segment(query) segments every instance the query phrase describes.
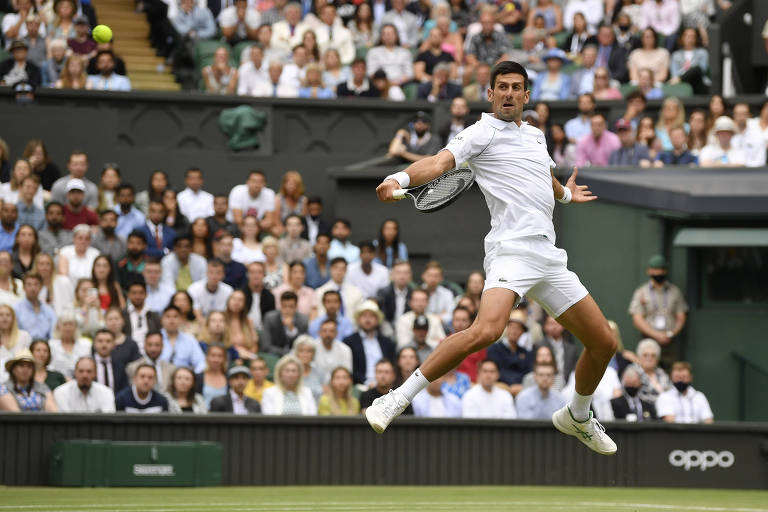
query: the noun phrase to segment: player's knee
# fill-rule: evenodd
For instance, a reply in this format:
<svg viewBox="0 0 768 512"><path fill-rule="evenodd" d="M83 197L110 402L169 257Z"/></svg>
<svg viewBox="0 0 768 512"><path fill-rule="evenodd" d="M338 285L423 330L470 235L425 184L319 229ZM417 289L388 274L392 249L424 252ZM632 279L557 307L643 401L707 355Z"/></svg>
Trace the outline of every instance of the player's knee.
<svg viewBox="0 0 768 512"><path fill-rule="evenodd" d="M597 337L598 342L596 345L595 350L602 355L609 359L615 354L618 348L618 341L607 321Z"/></svg>
<svg viewBox="0 0 768 512"><path fill-rule="evenodd" d="M499 339L503 333L503 326L499 327L492 325L484 325L480 326L473 326L475 330L475 336L473 336L473 352L489 346Z"/></svg>

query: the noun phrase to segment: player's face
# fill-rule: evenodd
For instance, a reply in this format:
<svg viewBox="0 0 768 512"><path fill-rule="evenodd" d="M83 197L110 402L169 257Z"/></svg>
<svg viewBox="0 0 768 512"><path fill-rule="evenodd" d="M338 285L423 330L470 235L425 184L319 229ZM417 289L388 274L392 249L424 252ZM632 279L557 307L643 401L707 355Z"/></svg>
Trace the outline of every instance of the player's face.
<svg viewBox="0 0 768 512"><path fill-rule="evenodd" d="M520 122L524 106L529 101L530 93L524 88L524 79L522 75L515 73L508 73L496 76L493 88L488 91L488 99L492 104L492 110L496 117L507 122L515 121Z"/></svg>

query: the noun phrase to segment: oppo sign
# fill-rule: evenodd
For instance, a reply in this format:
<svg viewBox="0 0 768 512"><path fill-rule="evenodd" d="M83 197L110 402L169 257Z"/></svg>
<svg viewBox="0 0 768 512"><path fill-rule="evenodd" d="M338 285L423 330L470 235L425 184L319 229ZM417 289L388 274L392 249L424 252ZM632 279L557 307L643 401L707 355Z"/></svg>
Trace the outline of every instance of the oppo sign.
<svg viewBox="0 0 768 512"><path fill-rule="evenodd" d="M735 462L735 455L730 451L725 451L717 452L710 450L705 451L693 450L686 451L680 450L675 450L669 453L668 462L675 467L682 467L687 471L693 468L697 468L704 472L710 468L730 468Z"/></svg>

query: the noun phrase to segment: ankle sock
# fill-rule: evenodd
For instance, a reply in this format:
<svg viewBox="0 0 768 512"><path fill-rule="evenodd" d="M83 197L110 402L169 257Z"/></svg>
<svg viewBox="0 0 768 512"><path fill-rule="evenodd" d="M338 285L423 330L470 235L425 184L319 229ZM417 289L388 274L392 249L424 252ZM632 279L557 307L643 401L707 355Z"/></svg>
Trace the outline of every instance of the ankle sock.
<svg viewBox="0 0 768 512"><path fill-rule="evenodd" d="M589 410L592 399L592 395L581 395L577 392L574 391L574 394L569 406L570 411L574 419L581 422L586 421L589 417Z"/></svg>
<svg viewBox="0 0 768 512"><path fill-rule="evenodd" d="M414 373L396 390L401 393L410 403L416 395L425 388L426 388L429 382L423 375L419 369L415 369Z"/></svg>

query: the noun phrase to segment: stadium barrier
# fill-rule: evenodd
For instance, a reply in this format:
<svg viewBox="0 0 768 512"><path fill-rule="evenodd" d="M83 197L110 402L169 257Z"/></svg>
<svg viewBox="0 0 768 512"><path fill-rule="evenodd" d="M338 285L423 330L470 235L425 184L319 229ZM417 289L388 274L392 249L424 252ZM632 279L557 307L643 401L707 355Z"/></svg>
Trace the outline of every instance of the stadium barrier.
<svg viewBox="0 0 768 512"><path fill-rule="evenodd" d="M768 488L768 424L675 425L659 423L619 423L607 425L620 450L614 458L596 455L576 440L558 433L548 422L401 418L382 436L375 435L362 418L238 416L213 414L204 416L134 415L26 414L0 414L0 485L48 485L46 476L53 444L59 441L78 439L154 442L177 441L205 441L221 443L223 450L222 485L541 485L629 486L762 489Z"/></svg>

